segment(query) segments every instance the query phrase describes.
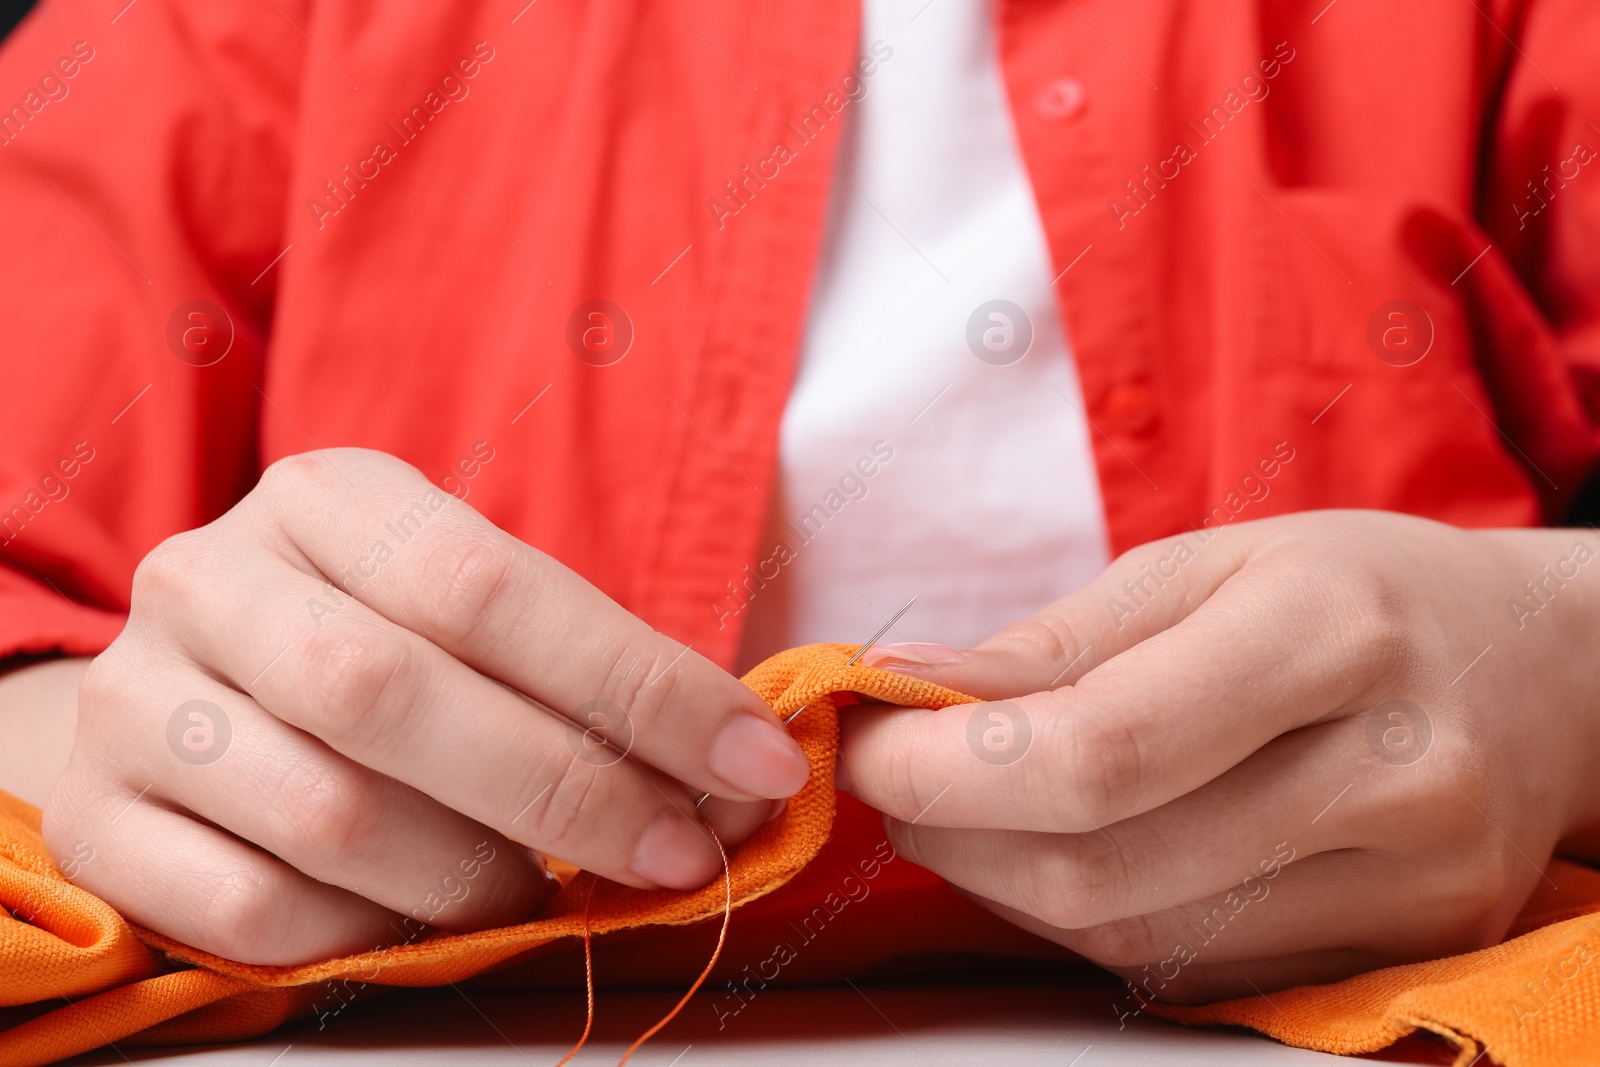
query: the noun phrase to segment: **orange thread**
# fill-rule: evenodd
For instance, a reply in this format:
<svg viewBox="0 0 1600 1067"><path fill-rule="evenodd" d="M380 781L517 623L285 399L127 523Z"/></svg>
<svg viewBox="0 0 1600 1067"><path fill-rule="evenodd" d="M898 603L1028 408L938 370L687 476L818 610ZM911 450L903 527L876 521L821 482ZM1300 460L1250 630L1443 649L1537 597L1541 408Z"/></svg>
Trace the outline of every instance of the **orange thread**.
<svg viewBox="0 0 1600 1067"><path fill-rule="evenodd" d="M573 1047L558 1063L555 1067L563 1067L571 1061L586 1043L591 1033L595 1017L595 995L590 922L592 904L595 890L598 883L598 876L591 875L584 910L584 942L587 1000L587 1012L585 1026L581 1036Z"/></svg>
<svg viewBox="0 0 1600 1067"><path fill-rule="evenodd" d="M709 962L690 988L670 1012L633 1042L618 1061L617 1067L623 1067L640 1047L675 1018L708 978L719 959L723 948L731 917L731 869L726 852L715 830L707 825L707 829L719 850L724 866L726 896L724 918L718 940Z"/></svg>

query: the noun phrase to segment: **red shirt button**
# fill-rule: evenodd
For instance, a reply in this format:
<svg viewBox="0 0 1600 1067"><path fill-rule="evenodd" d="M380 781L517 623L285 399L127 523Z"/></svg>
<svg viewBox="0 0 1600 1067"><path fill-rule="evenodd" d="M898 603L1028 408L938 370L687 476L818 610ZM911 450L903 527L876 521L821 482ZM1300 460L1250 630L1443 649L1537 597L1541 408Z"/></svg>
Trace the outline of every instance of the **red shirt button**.
<svg viewBox="0 0 1600 1067"><path fill-rule="evenodd" d="M1049 82L1038 91L1033 102L1037 116L1050 121L1065 121L1075 117L1085 108L1086 94L1081 82L1074 78L1066 77Z"/></svg>
<svg viewBox="0 0 1600 1067"><path fill-rule="evenodd" d="M1148 386L1138 383L1126 383L1112 387L1107 394L1104 406L1104 414L1111 427L1124 433L1141 436L1146 435L1153 431L1158 421L1158 411L1153 392Z"/></svg>

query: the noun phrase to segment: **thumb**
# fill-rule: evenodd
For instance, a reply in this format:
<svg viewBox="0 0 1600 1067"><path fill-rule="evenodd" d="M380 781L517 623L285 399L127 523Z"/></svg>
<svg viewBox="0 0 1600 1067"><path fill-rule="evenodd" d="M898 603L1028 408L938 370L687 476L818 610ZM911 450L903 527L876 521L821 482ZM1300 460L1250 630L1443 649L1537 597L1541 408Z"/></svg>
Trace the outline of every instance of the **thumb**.
<svg viewBox="0 0 1600 1067"><path fill-rule="evenodd" d="M1074 684L1092 668L1178 623L1208 599L1246 561L1256 538L1249 523L1220 530L1199 530L1128 550L1094 581L1029 618L1008 626L967 651L929 643L893 643L874 646L863 655L862 663L932 682L987 700L1000 700Z"/></svg>

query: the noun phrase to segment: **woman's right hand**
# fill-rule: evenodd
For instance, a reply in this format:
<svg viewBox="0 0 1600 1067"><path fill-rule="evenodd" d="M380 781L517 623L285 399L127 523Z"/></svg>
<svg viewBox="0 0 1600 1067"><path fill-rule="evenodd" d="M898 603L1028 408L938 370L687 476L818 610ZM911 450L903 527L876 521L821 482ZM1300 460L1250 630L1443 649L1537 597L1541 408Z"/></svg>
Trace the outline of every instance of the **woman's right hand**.
<svg viewBox="0 0 1600 1067"><path fill-rule="evenodd" d="M501 531L405 463L379 452L345 449L294 456L270 466L255 489L217 522L163 541L136 570L128 626L83 678L74 751L44 810L45 839L72 879L136 922L198 948L248 963L294 965L401 940L399 914L456 932L526 920L554 890L539 854L546 852L632 887L696 888L720 874L722 864L692 798L713 793L698 811L730 843L752 834L808 777L807 760L762 700L702 656L654 631L558 562Z"/></svg>

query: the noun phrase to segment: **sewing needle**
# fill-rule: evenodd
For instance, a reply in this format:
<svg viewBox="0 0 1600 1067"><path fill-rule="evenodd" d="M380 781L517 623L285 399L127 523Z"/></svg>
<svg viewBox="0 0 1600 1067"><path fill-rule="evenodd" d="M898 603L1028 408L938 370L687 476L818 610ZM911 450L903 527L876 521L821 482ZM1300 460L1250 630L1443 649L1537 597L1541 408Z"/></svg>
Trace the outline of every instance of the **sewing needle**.
<svg viewBox="0 0 1600 1067"><path fill-rule="evenodd" d="M860 646L846 662L845 667L853 665L889 631L894 625L911 607L917 601L917 596L913 596L892 616L884 624L867 642ZM791 723L802 713L810 707L809 703L798 709L784 721L785 725ZM697 809L712 794L706 793L694 802Z"/></svg>
<svg viewBox="0 0 1600 1067"><path fill-rule="evenodd" d="M858 648L852 656L846 662L845 666L851 666L883 637L915 602L917 597L913 596L864 644ZM798 709L784 721L786 725L793 722L799 715L809 708L809 704Z"/></svg>

